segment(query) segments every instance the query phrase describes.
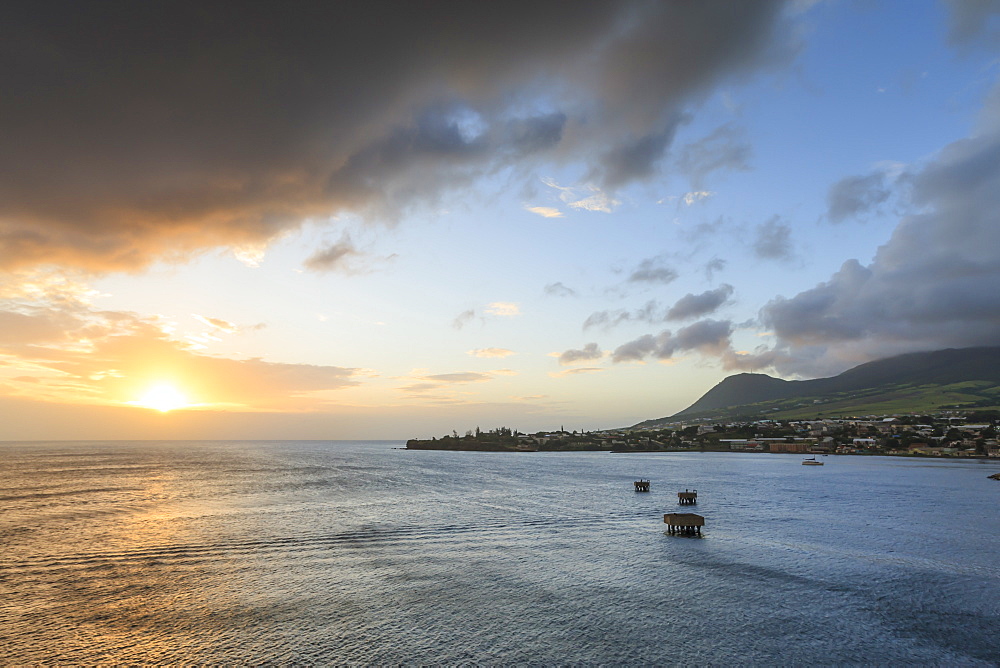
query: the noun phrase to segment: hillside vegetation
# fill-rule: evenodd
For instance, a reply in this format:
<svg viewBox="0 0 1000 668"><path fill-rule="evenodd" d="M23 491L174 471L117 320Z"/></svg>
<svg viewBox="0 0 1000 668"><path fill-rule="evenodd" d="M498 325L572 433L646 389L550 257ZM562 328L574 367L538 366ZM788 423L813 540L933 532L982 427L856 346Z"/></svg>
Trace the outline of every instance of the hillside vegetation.
<svg viewBox="0 0 1000 668"><path fill-rule="evenodd" d="M802 381L788 381L761 374L739 374L726 378L688 408L672 416L646 421L634 426L647 428L682 420L756 418L763 417L790 419L874 414L925 413L959 409L1000 409L1000 347L947 350L898 356L861 365L834 377Z"/></svg>

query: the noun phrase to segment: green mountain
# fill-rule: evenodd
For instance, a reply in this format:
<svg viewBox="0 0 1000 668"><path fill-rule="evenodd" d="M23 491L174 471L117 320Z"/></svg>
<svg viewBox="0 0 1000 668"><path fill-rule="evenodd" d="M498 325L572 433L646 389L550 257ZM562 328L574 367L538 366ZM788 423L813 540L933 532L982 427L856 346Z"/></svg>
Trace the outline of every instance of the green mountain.
<svg viewBox="0 0 1000 668"><path fill-rule="evenodd" d="M653 427L682 420L766 417L790 419L864 414L927 413L955 408L985 410L1000 409L1000 347L982 347L907 354L862 364L834 377L800 381L788 381L761 374L745 373L727 377L688 408L672 416L640 423L635 427Z"/></svg>

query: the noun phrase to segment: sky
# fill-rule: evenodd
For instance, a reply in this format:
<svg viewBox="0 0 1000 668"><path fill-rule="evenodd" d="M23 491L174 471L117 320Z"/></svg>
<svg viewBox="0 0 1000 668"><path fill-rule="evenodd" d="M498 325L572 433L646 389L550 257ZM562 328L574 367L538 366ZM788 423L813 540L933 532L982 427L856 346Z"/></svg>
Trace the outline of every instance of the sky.
<svg viewBox="0 0 1000 668"><path fill-rule="evenodd" d="M1000 344L1000 1L986 0L673 1L538 2L290 2L10 2L0 9L0 424L0 440L113 439L402 439L505 426L525 431L615 428L679 412L728 375L754 371L792 380L831 376L868 361L901 353Z"/></svg>

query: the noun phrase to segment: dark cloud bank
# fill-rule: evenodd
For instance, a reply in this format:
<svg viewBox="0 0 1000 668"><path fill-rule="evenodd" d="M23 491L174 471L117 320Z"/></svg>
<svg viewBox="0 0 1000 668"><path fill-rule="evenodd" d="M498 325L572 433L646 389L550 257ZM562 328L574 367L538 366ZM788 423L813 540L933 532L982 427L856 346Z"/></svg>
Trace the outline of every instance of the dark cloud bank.
<svg viewBox="0 0 1000 668"><path fill-rule="evenodd" d="M1000 344L1000 132L988 129L979 135L948 145L928 166L905 177L912 194L912 212L902 218L889 240L880 248L870 265L849 259L829 280L789 298L775 298L762 309L762 320L779 338L777 369L818 374L873 357L918 350ZM986 108L987 121L1000 121L1000 107Z"/></svg>
<svg viewBox="0 0 1000 668"><path fill-rule="evenodd" d="M51 264L101 270L129 270L210 247L261 244L307 219L349 210L385 220L497 169L539 161L586 160L600 186L609 188L651 175L668 149L685 103L723 77L751 70L772 56L781 31L777 2L648 2L618 1L576 3L381 2L213 3L177 2L8 2L0 13L0 267ZM336 250L314 261L334 262Z"/></svg>

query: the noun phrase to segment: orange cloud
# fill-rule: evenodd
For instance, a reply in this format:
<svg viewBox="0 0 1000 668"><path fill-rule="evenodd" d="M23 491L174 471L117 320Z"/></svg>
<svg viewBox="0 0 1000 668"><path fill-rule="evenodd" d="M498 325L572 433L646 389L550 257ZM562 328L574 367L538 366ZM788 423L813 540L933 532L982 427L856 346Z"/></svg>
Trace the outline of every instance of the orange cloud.
<svg viewBox="0 0 1000 668"><path fill-rule="evenodd" d="M560 210L553 207L537 206L535 207L526 207L526 210L546 218L560 218L564 217L564 213Z"/></svg>
<svg viewBox="0 0 1000 668"><path fill-rule="evenodd" d="M222 331L226 333L231 333L237 331L237 327L235 324L222 319L203 316L196 314L192 314L196 319L211 327Z"/></svg>
<svg viewBox="0 0 1000 668"><path fill-rule="evenodd" d="M156 384L166 383L176 388L200 407L230 410L289 411L311 410L332 400L330 392L358 384L363 371L353 368L271 362L258 359L232 359L198 354L187 344L166 336L156 319L119 312L95 312L78 308L74 313L40 307L26 312L0 311L0 394L58 403L120 405L135 401Z"/></svg>

